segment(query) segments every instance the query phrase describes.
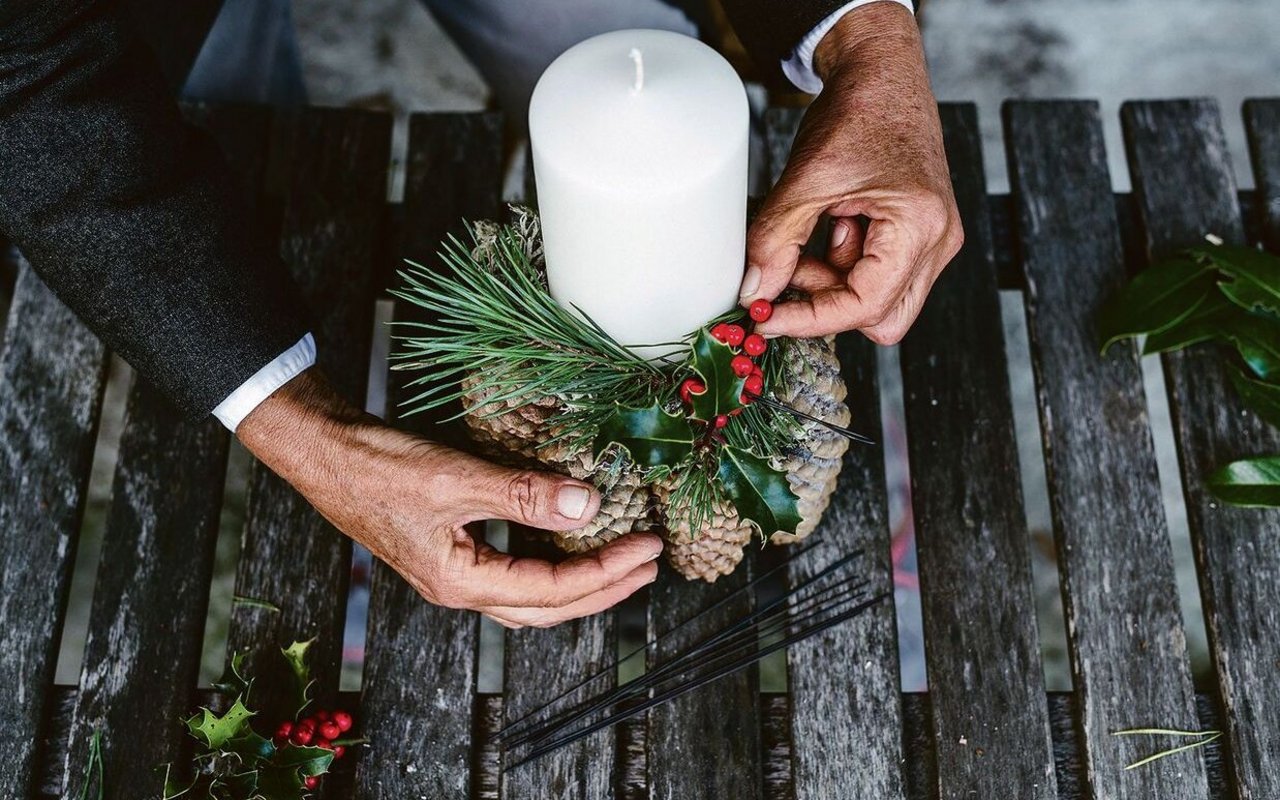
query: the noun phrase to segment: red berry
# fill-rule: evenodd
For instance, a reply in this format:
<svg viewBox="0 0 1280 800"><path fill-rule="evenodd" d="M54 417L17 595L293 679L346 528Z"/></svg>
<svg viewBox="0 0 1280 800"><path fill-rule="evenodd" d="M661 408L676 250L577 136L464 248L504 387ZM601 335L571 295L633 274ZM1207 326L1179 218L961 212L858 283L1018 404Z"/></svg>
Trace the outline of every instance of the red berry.
<svg viewBox="0 0 1280 800"><path fill-rule="evenodd" d="M304 785L307 790L313 790L317 789L320 783L320 779L319 776L306 776L303 781Z"/></svg>
<svg viewBox="0 0 1280 800"><path fill-rule="evenodd" d="M312 746L332 751L333 747L332 741L324 737L313 742Z"/></svg>
<svg viewBox="0 0 1280 800"><path fill-rule="evenodd" d="M743 343L743 351L752 356L760 356L766 351L767 346L766 340L758 334L752 334L747 336Z"/></svg>
<svg viewBox="0 0 1280 800"><path fill-rule="evenodd" d="M731 368L735 375L739 377L746 377L750 375L755 365L749 357L741 354L735 356L731 361Z"/></svg>
<svg viewBox="0 0 1280 800"><path fill-rule="evenodd" d="M743 412L744 408L738 407L740 408L736 408L729 412L728 417L734 417L739 415Z"/></svg>
<svg viewBox="0 0 1280 800"><path fill-rule="evenodd" d="M749 405L754 399L749 395L745 393L740 394L739 402L744 406Z"/></svg>
<svg viewBox="0 0 1280 800"><path fill-rule="evenodd" d="M346 750L345 746L339 745L333 747L333 751L335 760L340 759L345 755Z"/></svg>
<svg viewBox="0 0 1280 800"><path fill-rule="evenodd" d="M284 721L279 726L275 734L275 738L287 738L292 731L293 727L292 723L288 721Z"/></svg>
<svg viewBox="0 0 1280 800"><path fill-rule="evenodd" d="M306 746L310 744L314 735L309 729L301 728L292 733L289 740L295 745L300 746Z"/></svg>
<svg viewBox="0 0 1280 800"><path fill-rule="evenodd" d="M313 717L308 717L301 720L296 724L299 729L315 730L317 723Z"/></svg>
<svg viewBox="0 0 1280 800"><path fill-rule="evenodd" d="M686 404L691 403L691 399L692 395L700 395L706 391L706 387L703 382L695 378L688 378L681 384L680 391L681 398ZM336 723L338 714L342 714L344 712L338 712L334 714ZM350 719L348 714L348 720Z"/></svg>
<svg viewBox="0 0 1280 800"><path fill-rule="evenodd" d="M761 298L752 302L749 308L749 317L756 322L765 322L770 318L773 312L773 307L770 301Z"/></svg>
<svg viewBox="0 0 1280 800"><path fill-rule="evenodd" d="M342 732L336 723L332 721L321 723L318 730L321 737L330 740L338 738Z"/></svg>
<svg viewBox="0 0 1280 800"><path fill-rule="evenodd" d="M727 337L727 343L732 346L737 346L742 344L746 335L745 330L740 325L732 324L726 325L725 333Z"/></svg>
<svg viewBox="0 0 1280 800"><path fill-rule="evenodd" d="M753 373L747 377L744 383L744 390L749 395L758 395L762 393L763 389L763 377Z"/></svg>
<svg viewBox="0 0 1280 800"><path fill-rule="evenodd" d="M353 720L350 714L344 711L335 711L332 715L332 721L336 724L340 731L345 733L351 729L353 725Z"/></svg>
<svg viewBox="0 0 1280 800"><path fill-rule="evenodd" d="M718 429L726 427L729 421L729 420L727 415L722 414L715 417L714 422L714 426Z"/></svg>
<svg viewBox="0 0 1280 800"><path fill-rule="evenodd" d="M763 381L763 372L760 367L757 365L754 366L751 374L754 376L759 376Z"/></svg>
<svg viewBox="0 0 1280 800"><path fill-rule="evenodd" d="M710 330L710 335L718 341L727 344L729 343L728 330L728 325L724 323L719 323Z"/></svg>
<svg viewBox="0 0 1280 800"><path fill-rule="evenodd" d="M321 722L329 720L330 716L328 711L324 710L319 710L314 715L315 719Z"/></svg>

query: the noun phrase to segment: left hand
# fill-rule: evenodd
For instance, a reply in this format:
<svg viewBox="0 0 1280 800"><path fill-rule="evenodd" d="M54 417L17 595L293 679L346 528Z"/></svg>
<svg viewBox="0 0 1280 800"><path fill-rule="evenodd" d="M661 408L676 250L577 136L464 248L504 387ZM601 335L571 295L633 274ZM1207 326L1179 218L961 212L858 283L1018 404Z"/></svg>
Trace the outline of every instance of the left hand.
<svg viewBox="0 0 1280 800"><path fill-rule="evenodd" d="M770 319L756 328L765 335L818 336L856 329L880 345L899 342L915 320L936 278L960 249L963 235L949 176L936 103L930 89L919 32L914 17L900 4L881 2L850 11L819 43L814 65L825 87L809 108L799 129L787 167L750 228L741 301L744 306L759 297L773 300L789 285L806 293L808 298L777 304ZM833 217L831 245L825 260L800 255L823 213ZM855 216L870 219L865 233Z"/></svg>

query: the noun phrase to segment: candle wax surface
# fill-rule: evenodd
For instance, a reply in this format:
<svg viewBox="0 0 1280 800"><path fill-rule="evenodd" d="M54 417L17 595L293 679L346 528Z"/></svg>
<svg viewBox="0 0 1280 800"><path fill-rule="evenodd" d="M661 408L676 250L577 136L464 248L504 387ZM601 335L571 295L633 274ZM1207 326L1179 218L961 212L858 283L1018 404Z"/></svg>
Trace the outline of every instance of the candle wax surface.
<svg viewBox="0 0 1280 800"><path fill-rule="evenodd" d="M619 341L649 358L678 352L685 346L635 347L676 342L736 304L744 265L749 109L741 80L720 54L693 38L665 31L629 30L596 36L569 49L547 68L534 91L530 108L530 135L551 295L563 305L578 308Z"/></svg>

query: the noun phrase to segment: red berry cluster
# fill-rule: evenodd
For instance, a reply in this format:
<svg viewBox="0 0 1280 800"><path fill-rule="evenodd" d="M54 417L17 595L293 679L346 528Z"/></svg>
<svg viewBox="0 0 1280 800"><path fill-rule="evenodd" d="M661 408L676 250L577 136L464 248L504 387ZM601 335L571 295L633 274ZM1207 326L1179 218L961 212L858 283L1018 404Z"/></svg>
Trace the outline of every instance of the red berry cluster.
<svg viewBox="0 0 1280 800"><path fill-rule="evenodd" d="M764 389L764 374L754 360L766 352L767 342L762 335L748 332L741 324L719 323L710 330L711 336L720 342L742 350L731 360L731 367L736 376L744 379L744 391L739 399L743 406L749 405ZM692 395L699 395L706 391L705 383L697 378L688 378L681 384L680 393L682 400L687 404L691 404ZM769 300L757 299L750 306L748 315L755 322L763 322L771 317L773 309ZM730 416L736 416L743 409L737 408L728 415L718 415L711 423L718 429L727 426Z"/></svg>
<svg viewBox="0 0 1280 800"><path fill-rule="evenodd" d="M309 746L332 750L336 760L345 756L346 748L342 745L336 745L332 743L353 727L353 719L350 713L342 710L318 710L312 715L295 722L287 721L280 723L273 738L277 748L290 744L302 747ZM319 787L320 776L307 776L304 780L305 787L310 790Z"/></svg>

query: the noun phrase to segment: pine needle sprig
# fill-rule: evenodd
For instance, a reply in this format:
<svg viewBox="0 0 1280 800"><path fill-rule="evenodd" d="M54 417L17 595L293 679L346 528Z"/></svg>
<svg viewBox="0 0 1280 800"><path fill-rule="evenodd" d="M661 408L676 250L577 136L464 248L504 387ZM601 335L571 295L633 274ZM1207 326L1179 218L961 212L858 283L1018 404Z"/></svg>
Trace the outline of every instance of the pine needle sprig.
<svg viewBox="0 0 1280 800"><path fill-rule="evenodd" d="M568 437L582 442L593 434L592 428L617 404L644 406L671 396L673 376L656 365L633 354L580 312L564 308L552 298L518 231L508 226L489 232L483 245L471 227L473 249L451 236L440 254L445 269L434 270L412 262L400 274L404 284L392 294L427 311L429 320L395 322L400 351L393 355L395 369L423 372L407 385L418 390L402 403L408 415L455 403L465 395L475 395L498 407L507 400L555 396L569 399L569 407L557 422L557 441ZM505 264L500 274L491 267L493 261ZM459 381L469 375L471 383L464 390Z"/></svg>

